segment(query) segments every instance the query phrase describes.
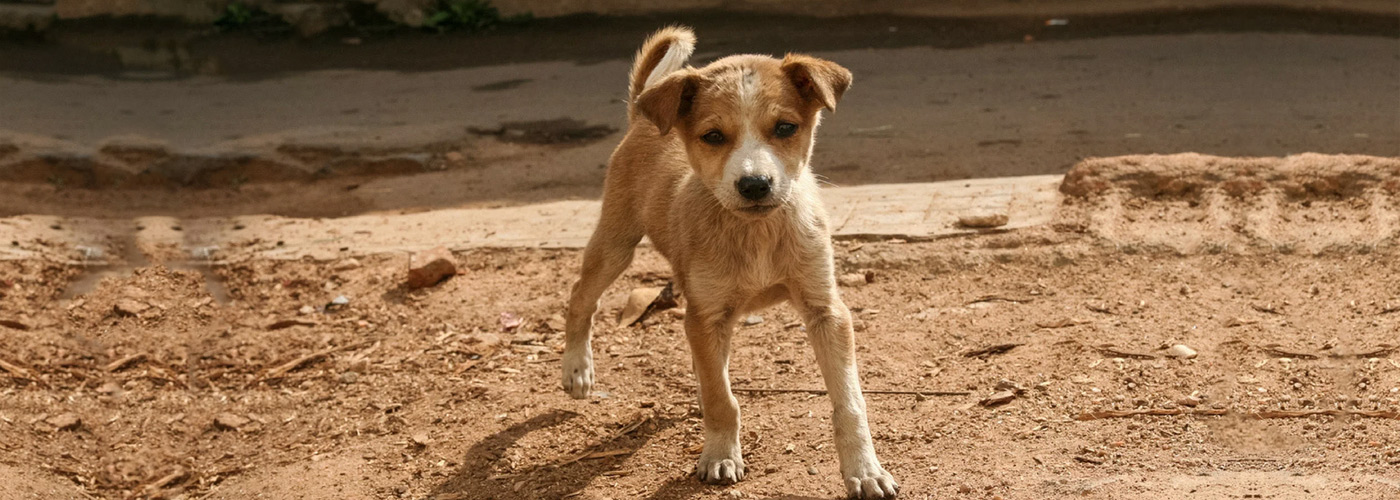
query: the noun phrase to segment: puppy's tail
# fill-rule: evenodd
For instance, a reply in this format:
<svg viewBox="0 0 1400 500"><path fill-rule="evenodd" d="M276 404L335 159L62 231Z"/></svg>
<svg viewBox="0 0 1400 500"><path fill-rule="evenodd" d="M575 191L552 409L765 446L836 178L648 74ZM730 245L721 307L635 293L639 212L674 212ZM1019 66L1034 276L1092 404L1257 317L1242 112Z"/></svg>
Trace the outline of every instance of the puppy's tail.
<svg viewBox="0 0 1400 500"><path fill-rule="evenodd" d="M672 73L683 68L694 50L696 39L691 28L680 26L670 26L660 30L648 37L636 55L629 79L629 108L646 88L657 83Z"/></svg>

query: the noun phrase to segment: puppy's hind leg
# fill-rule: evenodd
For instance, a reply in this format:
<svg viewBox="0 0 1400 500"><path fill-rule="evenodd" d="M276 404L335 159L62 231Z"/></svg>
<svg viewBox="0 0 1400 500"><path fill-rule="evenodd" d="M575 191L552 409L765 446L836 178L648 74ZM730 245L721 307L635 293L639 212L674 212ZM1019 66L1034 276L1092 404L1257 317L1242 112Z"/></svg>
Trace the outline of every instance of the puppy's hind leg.
<svg viewBox="0 0 1400 500"><path fill-rule="evenodd" d="M562 388L575 399L587 398L594 382L594 370L591 349L591 328L601 295L631 263L636 246L643 236L643 230L624 208L605 199L601 218L584 252L580 279L574 286L571 293L566 320L566 346L562 361Z"/></svg>

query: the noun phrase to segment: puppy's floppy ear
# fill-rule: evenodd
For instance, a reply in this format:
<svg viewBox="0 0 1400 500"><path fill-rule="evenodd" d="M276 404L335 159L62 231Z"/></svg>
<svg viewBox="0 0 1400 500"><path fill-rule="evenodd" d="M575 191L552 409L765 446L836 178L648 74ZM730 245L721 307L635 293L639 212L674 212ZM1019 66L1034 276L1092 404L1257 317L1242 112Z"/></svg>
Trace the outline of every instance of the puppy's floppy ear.
<svg viewBox="0 0 1400 500"><path fill-rule="evenodd" d="M821 104L826 109L835 110L837 103L852 83L853 76L849 70L831 61L798 54L788 54L783 60L781 68L803 97Z"/></svg>
<svg viewBox="0 0 1400 500"><path fill-rule="evenodd" d="M645 117L656 125L662 136L666 135L677 122L690 113L693 102L699 83L699 77L694 71L687 69L673 73L654 85L648 87L637 97L636 109Z"/></svg>

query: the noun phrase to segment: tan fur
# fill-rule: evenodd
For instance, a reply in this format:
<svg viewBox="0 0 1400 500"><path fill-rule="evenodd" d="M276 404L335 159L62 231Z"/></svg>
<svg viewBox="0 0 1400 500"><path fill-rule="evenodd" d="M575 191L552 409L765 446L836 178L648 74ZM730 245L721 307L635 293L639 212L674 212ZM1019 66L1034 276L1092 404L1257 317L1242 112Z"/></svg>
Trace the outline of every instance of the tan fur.
<svg viewBox="0 0 1400 500"><path fill-rule="evenodd" d="M593 384L590 328L600 295L631 262L635 246L646 235L673 266L675 282L687 302L685 327L700 388L706 442L696 474L709 483L742 480L744 467L739 445L739 407L729 387L728 361L735 322L743 314L784 301L791 302L803 318L832 400L836 445L848 494L863 498L893 497L897 486L874 455L856 370L851 317L836 288L828 222L809 163L821 109L833 109L851 82L850 72L833 62L794 54L780 60L765 56L743 55L727 57L702 68L683 68L645 85L670 40L694 40L688 29L673 26L650 37L639 52L629 83L634 96L629 130L610 160L599 223L584 253L581 280L573 287L567 319L563 377L564 389L575 397L586 397ZM753 202L737 194L734 178L759 174L772 179L772 196ZM796 135L778 137L778 122L797 124ZM713 145L701 139L710 131L724 135L726 143Z"/></svg>

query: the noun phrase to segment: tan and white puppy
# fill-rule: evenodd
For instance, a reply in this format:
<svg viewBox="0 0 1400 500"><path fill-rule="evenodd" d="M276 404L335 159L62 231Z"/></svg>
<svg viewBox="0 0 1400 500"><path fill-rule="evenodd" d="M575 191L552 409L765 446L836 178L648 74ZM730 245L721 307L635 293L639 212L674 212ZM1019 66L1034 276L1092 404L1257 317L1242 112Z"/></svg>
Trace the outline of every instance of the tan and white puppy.
<svg viewBox="0 0 1400 500"><path fill-rule="evenodd" d="M586 398L594 383L590 328L601 295L632 261L635 247L645 235L673 266L675 284L686 300L685 328L698 381L706 437L696 474L707 483L733 483L744 478L738 402L730 390L728 367L734 326L741 315L784 301L792 303L803 319L833 405L836 450L848 495L861 498L890 498L899 488L874 453L856 366L852 319L836 288L829 224L809 162L822 109L833 110L853 79L849 71L833 62L792 53L781 59L756 55L732 55L700 68L685 66L696 42L690 29L672 26L651 35L638 53L630 77L629 129L609 161L600 221L585 251L580 281L574 286L569 304L562 387L575 398Z"/></svg>

